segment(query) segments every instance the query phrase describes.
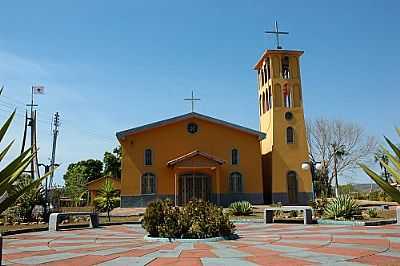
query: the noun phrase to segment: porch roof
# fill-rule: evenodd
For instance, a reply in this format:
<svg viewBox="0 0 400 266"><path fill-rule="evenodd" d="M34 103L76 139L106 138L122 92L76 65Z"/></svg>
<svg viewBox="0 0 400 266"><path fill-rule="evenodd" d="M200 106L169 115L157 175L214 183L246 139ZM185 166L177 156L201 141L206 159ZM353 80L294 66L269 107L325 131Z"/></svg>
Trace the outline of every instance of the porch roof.
<svg viewBox="0 0 400 266"><path fill-rule="evenodd" d="M213 161L221 165L225 163L225 161L221 159L216 158L216 157L200 151L198 150L194 150L194 151L178 157L167 162L167 166L173 166L178 163L195 157L198 156L200 156L212 161Z"/></svg>

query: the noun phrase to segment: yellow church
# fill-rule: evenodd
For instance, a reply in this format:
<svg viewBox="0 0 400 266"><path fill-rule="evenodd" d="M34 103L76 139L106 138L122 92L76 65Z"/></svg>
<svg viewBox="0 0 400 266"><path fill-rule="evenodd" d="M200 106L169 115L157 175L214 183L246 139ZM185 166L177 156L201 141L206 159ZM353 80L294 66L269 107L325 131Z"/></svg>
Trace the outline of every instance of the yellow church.
<svg viewBox="0 0 400 266"><path fill-rule="evenodd" d="M305 205L312 199L312 180L310 172L302 170L302 163L309 161L304 117L300 69L300 59L303 51L283 50L279 47L274 50L265 50L253 68L257 71L258 89L258 98L259 114L260 126L258 131L216 118L193 112L168 119L122 131L116 134L122 148L121 207L143 207L153 200L169 198L178 205L182 205L195 198L211 201L219 205L226 206L235 201L246 200L254 204L278 203L296 205Z"/></svg>

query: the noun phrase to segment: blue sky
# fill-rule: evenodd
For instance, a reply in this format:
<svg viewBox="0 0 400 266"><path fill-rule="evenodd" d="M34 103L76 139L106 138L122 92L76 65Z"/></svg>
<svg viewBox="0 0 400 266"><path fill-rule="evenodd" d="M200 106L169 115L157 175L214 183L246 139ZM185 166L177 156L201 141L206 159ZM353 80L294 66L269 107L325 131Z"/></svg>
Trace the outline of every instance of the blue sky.
<svg viewBox="0 0 400 266"><path fill-rule="evenodd" d="M115 136L116 131L181 114L190 111L190 103L182 101L194 90L201 100L196 106L196 111L245 126L258 129L256 75L252 68L264 49L274 47L274 40L262 32L272 28L275 19L279 21L281 30L288 30L291 34L282 38L285 49L300 49L305 51L302 61L302 80L306 118L326 117L358 122L371 135L381 138L383 134L394 136L394 125L400 125L398 103L399 95L400 30L399 1L391 1L177 1L13 1L2 2L0 21L0 84L5 84L6 90L0 98L0 118L4 119L14 106L19 113L8 138L17 138L18 142L11 153L18 154L22 132L24 106L29 100L31 87L34 83L46 86L46 95L38 96L40 159L45 162L50 155L51 143L50 126L51 116L56 110L62 115L57 157L62 166L56 174L56 182L61 183L64 172L69 163L88 158L102 158L104 150L110 150L117 144ZM354 178L358 181L370 181L361 175Z"/></svg>

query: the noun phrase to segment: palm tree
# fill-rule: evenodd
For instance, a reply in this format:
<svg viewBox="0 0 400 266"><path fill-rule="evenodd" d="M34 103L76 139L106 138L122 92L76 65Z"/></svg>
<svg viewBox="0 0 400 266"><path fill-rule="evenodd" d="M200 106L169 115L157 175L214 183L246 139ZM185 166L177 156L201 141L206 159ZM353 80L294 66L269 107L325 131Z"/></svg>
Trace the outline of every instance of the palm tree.
<svg viewBox="0 0 400 266"><path fill-rule="evenodd" d="M96 206L97 206L102 210L108 211L107 212L108 220L110 223L110 212L115 206L119 199L118 192L114 187L112 181L108 178L107 178L103 186L100 190L97 197L95 199Z"/></svg>
<svg viewBox="0 0 400 266"><path fill-rule="evenodd" d="M35 156L37 151L32 147L25 151L2 169L0 171L0 214L2 213L16 202L17 199L29 191L39 188L41 183L52 171L41 177L35 180L31 180L28 182L19 182L23 177L23 172L31 162ZM16 114L16 111L14 111L0 129L0 144L3 139ZM14 142L13 139L0 153L0 162L4 159ZM4 89L0 89L0 96L3 90Z"/></svg>
<svg viewBox="0 0 400 266"><path fill-rule="evenodd" d="M360 166L366 173L368 175L394 200L400 204L400 191L395 186L400 183L400 148L397 146L386 137L384 138L392 151L391 153L386 147L382 147L382 151L385 156L388 160L386 162L383 158L378 158L378 160L382 166L392 177L397 184L391 185L390 180L386 180L382 176L378 174L365 165L360 163ZM400 128L397 128L397 132L400 137Z"/></svg>

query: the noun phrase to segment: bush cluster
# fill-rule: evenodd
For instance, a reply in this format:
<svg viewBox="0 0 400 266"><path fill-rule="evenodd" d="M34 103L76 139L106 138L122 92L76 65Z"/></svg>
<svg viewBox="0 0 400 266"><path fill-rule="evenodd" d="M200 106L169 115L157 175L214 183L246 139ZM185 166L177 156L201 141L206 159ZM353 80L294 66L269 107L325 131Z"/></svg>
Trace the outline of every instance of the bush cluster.
<svg viewBox="0 0 400 266"><path fill-rule="evenodd" d="M167 199L167 200L160 200L150 203L145 212L142 226L152 237L179 238L205 238L223 236L231 236L234 232L234 225L229 220L229 216L223 213L223 209L211 203L199 200L195 200L190 202L181 208L175 207L172 201Z"/></svg>
<svg viewBox="0 0 400 266"><path fill-rule="evenodd" d="M229 205L229 209L230 213L236 216L247 216L252 214L253 212L253 208L250 202L246 201L237 201L239 202L234 202Z"/></svg>

